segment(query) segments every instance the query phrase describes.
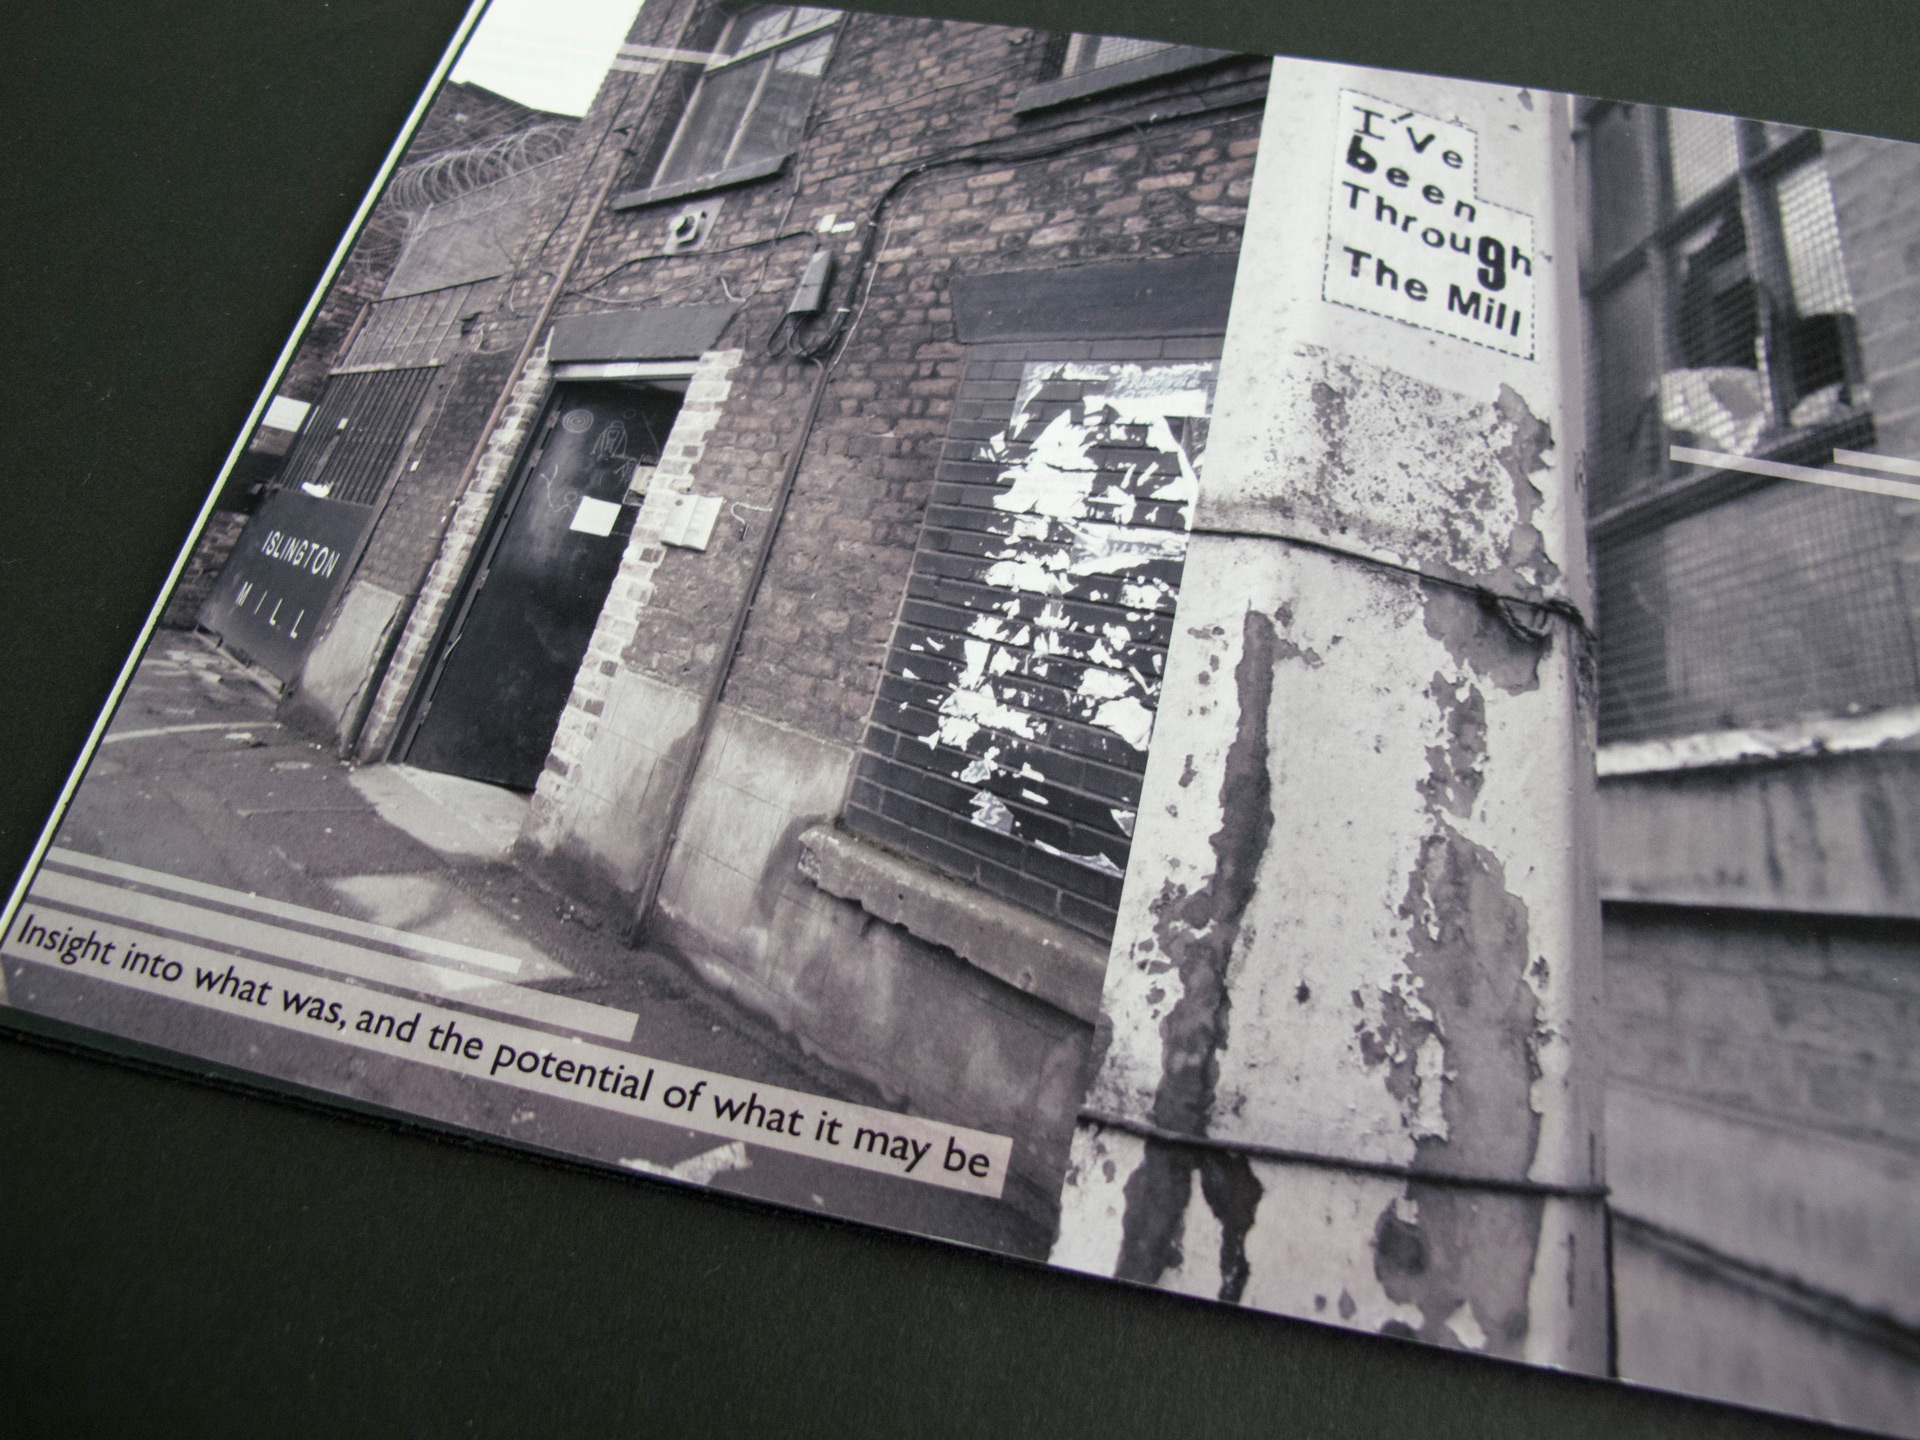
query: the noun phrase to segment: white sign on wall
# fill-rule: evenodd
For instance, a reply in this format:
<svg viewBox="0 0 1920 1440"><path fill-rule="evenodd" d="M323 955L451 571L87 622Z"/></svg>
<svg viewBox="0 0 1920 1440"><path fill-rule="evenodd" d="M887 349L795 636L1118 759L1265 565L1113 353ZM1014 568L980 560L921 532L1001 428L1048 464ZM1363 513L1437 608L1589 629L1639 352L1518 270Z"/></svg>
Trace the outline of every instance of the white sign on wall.
<svg viewBox="0 0 1920 1440"><path fill-rule="evenodd" d="M1471 128L1432 117L1356 91L1341 90L1323 293L1325 300L1448 335L1526 359L1533 359L1535 294L1532 216L1481 199L1477 187L1477 133Z"/></svg>

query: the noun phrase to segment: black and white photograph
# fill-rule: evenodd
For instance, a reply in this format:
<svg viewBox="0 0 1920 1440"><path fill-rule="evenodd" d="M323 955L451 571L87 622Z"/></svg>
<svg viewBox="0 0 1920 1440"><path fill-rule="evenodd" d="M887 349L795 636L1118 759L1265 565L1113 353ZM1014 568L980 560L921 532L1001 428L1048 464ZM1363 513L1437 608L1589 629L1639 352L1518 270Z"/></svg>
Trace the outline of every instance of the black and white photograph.
<svg viewBox="0 0 1920 1440"><path fill-rule="evenodd" d="M1885 1433L1920 1437L1920 146L1638 102L1140 39L737 0L496 4L470 17L256 407L3 921L5 1011L305 1096L496 1143L1271 1313Z"/></svg>

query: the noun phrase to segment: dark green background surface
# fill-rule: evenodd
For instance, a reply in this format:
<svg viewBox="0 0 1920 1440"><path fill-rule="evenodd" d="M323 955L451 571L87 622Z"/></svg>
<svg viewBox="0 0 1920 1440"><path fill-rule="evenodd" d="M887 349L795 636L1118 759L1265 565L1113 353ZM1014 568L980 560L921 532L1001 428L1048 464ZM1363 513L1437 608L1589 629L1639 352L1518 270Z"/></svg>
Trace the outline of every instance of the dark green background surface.
<svg viewBox="0 0 1920 1440"><path fill-rule="evenodd" d="M1802 1433L1789 1422L1049 1273L936 1246L528 1159L23 1039L0 1037L0 1432L11 1434L854 1434L1626 1436ZM224 454L346 222L463 10L456 0L151 0L37 7L0 22L0 480L7 496L0 531L0 870L16 874ZM1725 109L1920 140L1920 5L1899 0L1616 0L1608 5L1520 0L1114 3L1081 0L932 0L885 7L1274 50Z"/></svg>

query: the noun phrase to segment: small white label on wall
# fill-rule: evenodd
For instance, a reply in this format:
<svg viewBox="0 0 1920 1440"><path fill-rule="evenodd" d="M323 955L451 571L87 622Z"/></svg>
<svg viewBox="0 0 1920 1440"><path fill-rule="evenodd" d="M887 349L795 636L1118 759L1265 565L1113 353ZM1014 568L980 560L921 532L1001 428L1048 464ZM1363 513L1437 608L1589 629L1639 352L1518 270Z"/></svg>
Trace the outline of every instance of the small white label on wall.
<svg viewBox="0 0 1920 1440"><path fill-rule="evenodd" d="M604 537L610 535L621 510L620 504L583 496L569 527L573 531Z"/></svg>
<svg viewBox="0 0 1920 1440"><path fill-rule="evenodd" d="M707 549L722 503L718 496L701 496L681 493L672 495L667 505L661 529L661 540L666 544L703 551Z"/></svg>
<svg viewBox="0 0 1920 1440"><path fill-rule="evenodd" d="M282 396L275 396L269 402L261 422L264 427L293 431L299 429L311 407L309 403Z"/></svg>
<svg viewBox="0 0 1920 1440"><path fill-rule="evenodd" d="M1357 91L1340 91L1323 299L1528 359L1534 358L1535 262L1532 216L1480 199L1477 186L1477 133L1469 127L1444 121Z"/></svg>

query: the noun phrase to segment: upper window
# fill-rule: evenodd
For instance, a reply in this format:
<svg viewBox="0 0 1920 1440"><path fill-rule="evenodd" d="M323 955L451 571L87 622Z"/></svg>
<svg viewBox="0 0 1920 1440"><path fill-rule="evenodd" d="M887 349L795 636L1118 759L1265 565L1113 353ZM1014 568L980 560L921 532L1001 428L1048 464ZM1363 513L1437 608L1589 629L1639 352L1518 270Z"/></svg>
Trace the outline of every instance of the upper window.
<svg viewBox="0 0 1920 1440"><path fill-rule="evenodd" d="M1701 112L1608 104L1589 113L1585 137L1591 201L1586 287L1600 368L1596 375L1595 490L1602 509L1685 474L1674 448L1758 456L1797 448L1823 428L1859 416L1863 410L1854 310L1840 250L1839 230L1817 133Z"/></svg>
<svg viewBox="0 0 1920 1440"><path fill-rule="evenodd" d="M745 8L727 25L650 184L656 189L683 184L778 158L789 152L803 127L832 46L831 28L839 12L819 7L760 5Z"/></svg>
<svg viewBox="0 0 1920 1440"><path fill-rule="evenodd" d="M1878 445L1842 231L1819 132L1713 114L1596 101L1584 107L1579 135L1586 212L1582 254L1590 371L1589 498L1598 600L1601 741L1638 741L1855 714L1920 701L1920 648L1903 578L1897 500L1861 489L1844 468Z"/></svg>
<svg viewBox="0 0 1920 1440"><path fill-rule="evenodd" d="M1229 58L1232 52L1139 39L1076 32L1066 37L1063 47L1057 34L1053 37L1048 68L1058 64L1051 77L1027 88L1015 99L1014 114L1019 115L1077 101Z"/></svg>
<svg viewBox="0 0 1920 1440"><path fill-rule="evenodd" d="M1111 36L1075 33L1069 39L1061 72L1062 76L1077 76L1149 55L1176 48L1170 43Z"/></svg>

